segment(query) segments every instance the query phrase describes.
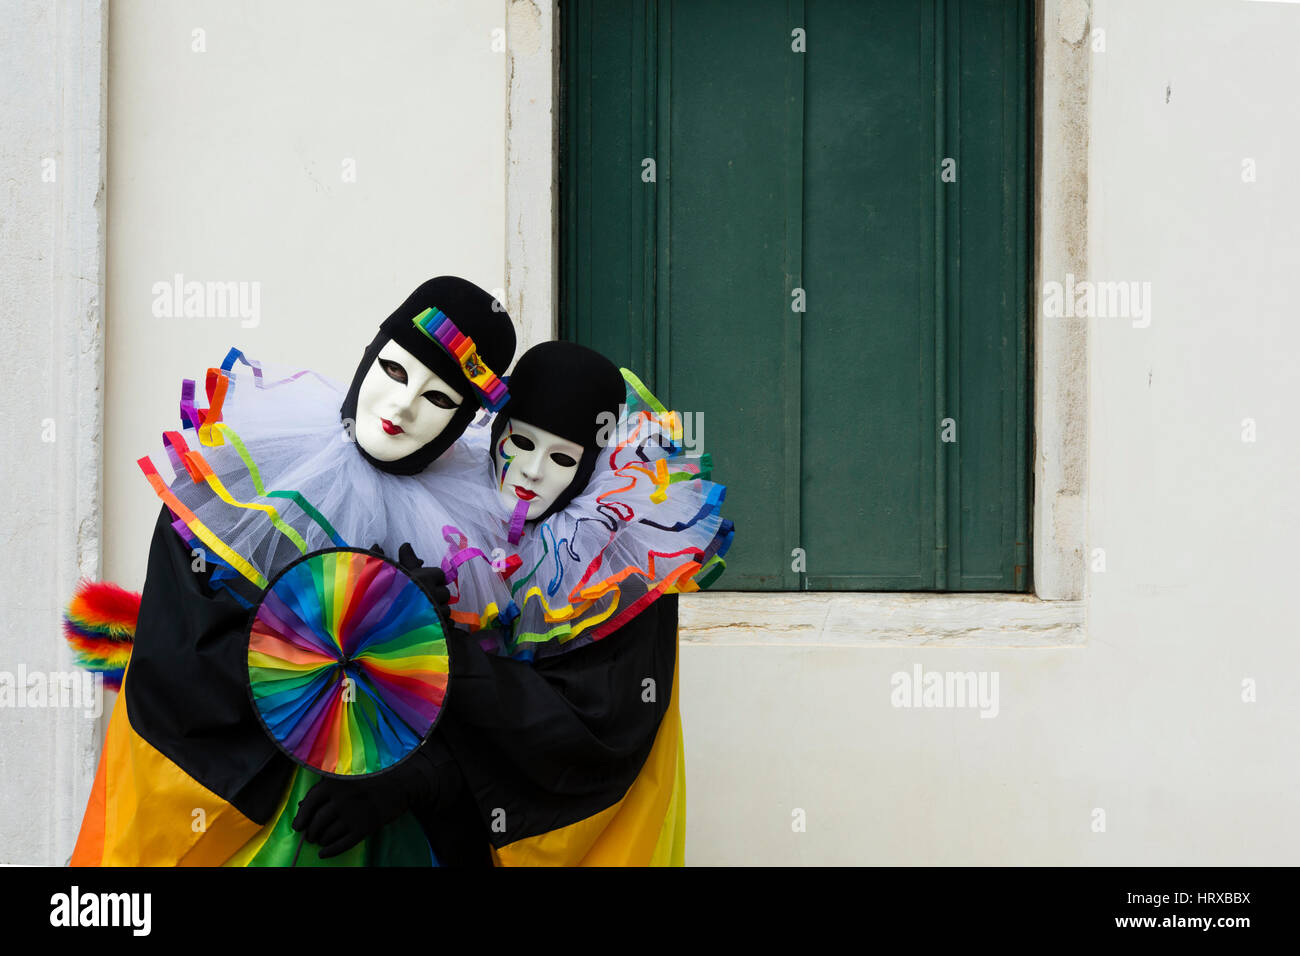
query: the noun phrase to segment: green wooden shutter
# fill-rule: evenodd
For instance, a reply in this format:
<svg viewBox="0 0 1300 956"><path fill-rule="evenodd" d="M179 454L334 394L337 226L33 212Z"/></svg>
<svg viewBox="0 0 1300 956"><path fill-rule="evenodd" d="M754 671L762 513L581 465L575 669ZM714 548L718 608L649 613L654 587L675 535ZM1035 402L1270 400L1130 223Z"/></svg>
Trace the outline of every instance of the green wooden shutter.
<svg viewBox="0 0 1300 956"><path fill-rule="evenodd" d="M720 587L735 589L1025 590L1028 583L1027 344L1030 26L1027 0L690 0L578 0L565 4L561 141L561 322L564 336L590 345L641 374L673 408L703 415L704 437L738 531ZM941 178L945 157L955 160L955 183ZM806 312L791 310L796 289L806 295ZM806 52L794 52L795 30L805 30ZM655 162L655 182L645 182L647 158ZM941 440L951 418L956 442Z"/></svg>

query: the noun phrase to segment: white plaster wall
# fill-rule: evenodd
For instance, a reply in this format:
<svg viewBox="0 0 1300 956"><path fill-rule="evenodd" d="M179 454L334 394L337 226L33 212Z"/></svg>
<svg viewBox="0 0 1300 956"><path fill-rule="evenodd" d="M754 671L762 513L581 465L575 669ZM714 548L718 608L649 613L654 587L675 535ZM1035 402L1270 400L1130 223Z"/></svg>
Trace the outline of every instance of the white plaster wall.
<svg viewBox="0 0 1300 956"><path fill-rule="evenodd" d="M1300 273L1300 127L1296 123L1300 6L1239 0L1097 0L1089 27L1106 31L1106 52L1093 54L1089 180L1091 278L1152 282L1152 324L1143 330L1120 318L1090 321L1089 546L1105 548L1106 572L1090 574L1086 642L1062 650L839 647L685 645L681 668L688 760L688 863L1053 864L1296 864L1300 850L1294 807L1300 781L1295 745L1300 707L1291 679L1300 664L1300 632L1294 609L1294 555L1300 535L1300 426L1294 408L1300 336L1293 282ZM889 676L916 663L938 670L994 670L1000 674L1000 716L982 720L975 711L893 709ZM1257 159L1258 182L1240 181L1245 157ZM1258 421L1258 441L1241 442L1242 419ZM1258 702L1241 702L1245 678L1258 682ZM1106 832L1091 831L1093 809L1106 811ZM807 831L792 832L794 808L807 814Z"/></svg>
<svg viewBox="0 0 1300 956"><path fill-rule="evenodd" d="M0 15L0 325L5 341L0 353L0 673L24 689L0 706L0 863L56 863L68 859L94 766L96 727L92 700L86 707L27 707L26 678L73 671L59 628L59 607L80 574L96 574L99 560L99 476L103 265L103 164L104 6L100 0L69 0L59 3L11 0Z"/></svg>
<svg viewBox="0 0 1300 956"><path fill-rule="evenodd" d="M462 275L491 290L505 287L504 245L505 56L492 31L505 28L504 2L257 0L115 0L110 18L109 255L105 564L109 579L139 585L158 501L134 462L141 454L159 454L161 429L176 427L179 382L219 363L232 344L254 357L299 363L347 381L378 325L421 281L442 273ZM261 282L261 324L243 329L240 318L168 319L153 316L153 284L177 273L189 279ZM356 182L343 182L343 160L355 160ZM205 30L206 53L193 52L194 30Z"/></svg>

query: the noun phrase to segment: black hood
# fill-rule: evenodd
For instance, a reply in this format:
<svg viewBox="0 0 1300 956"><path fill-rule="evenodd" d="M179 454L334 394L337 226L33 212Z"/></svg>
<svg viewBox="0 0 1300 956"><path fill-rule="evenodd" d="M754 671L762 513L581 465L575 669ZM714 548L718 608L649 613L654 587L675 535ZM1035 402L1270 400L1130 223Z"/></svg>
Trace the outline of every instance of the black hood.
<svg viewBox="0 0 1300 956"><path fill-rule="evenodd" d="M467 280L453 276L440 276L423 283L381 325L377 334L365 351L340 411L343 422L355 422L360 387L382 348L390 341L395 341L467 397L454 416L437 438L406 457L392 461L378 461L357 444L357 451L375 467L388 473L406 475L420 472L455 443L480 410L479 395L456 361L441 346L413 324L413 320L427 309L435 308L446 314L462 333L473 340L479 356L497 376L503 376L513 359L516 341L513 324L508 314L492 295Z"/></svg>
<svg viewBox="0 0 1300 956"><path fill-rule="evenodd" d="M574 478L563 494L534 521L540 521L561 510L585 488L593 472L601 447L599 441L603 414L612 415L615 422L626 397L626 388L621 372L609 359L591 349L570 342L556 341L537 344L524 353L507 382L511 397L494 419L492 427L492 453L495 459L501 436L508 421L515 418L583 446L584 452Z"/></svg>

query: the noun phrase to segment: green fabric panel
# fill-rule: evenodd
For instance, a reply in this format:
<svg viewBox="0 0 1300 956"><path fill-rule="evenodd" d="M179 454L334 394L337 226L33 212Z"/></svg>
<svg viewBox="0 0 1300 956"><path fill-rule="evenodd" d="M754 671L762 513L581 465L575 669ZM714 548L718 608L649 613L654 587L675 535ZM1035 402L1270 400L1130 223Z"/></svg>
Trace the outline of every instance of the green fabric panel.
<svg viewBox="0 0 1300 956"><path fill-rule="evenodd" d="M405 814L370 837L338 856L325 859L319 858L319 847L304 840L303 834L292 829L292 822L302 799L321 776L299 767L290 781L290 794L283 810L277 818L270 837L247 865L278 867L419 866L433 866L433 858L423 829L411 814Z"/></svg>

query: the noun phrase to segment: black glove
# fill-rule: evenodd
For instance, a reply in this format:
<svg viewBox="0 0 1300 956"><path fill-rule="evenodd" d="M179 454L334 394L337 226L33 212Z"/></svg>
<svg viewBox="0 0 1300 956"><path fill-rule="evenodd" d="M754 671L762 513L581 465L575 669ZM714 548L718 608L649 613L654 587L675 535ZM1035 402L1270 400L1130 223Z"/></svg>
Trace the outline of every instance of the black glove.
<svg viewBox="0 0 1300 956"><path fill-rule="evenodd" d="M450 594L444 573L440 567L426 568L409 543L404 543L400 546L396 563L400 566L429 593L446 630L454 626L450 618ZM385 551L379 543L375 543L368 549L370 553L387 558Z"/></svg>
<svg viewBox="0 0 1300 956"><path fill-rule="evenodd" d="M305 839L322 847L319 856L323 859L341 854L409 810L442 806L456 795L459 771L441 742L432 738L407 759L390 770L376 776L355 779L323 778L312 787L300 802L292 827L304 833Z"/></svg>
<svg viewBox="0 0 1300 956"><path fill-rule="evenodd" d="M398 563L415 581L421 585L430 596L446 631L454 626L450 616L450 594L444 573L440 567L426 568L409 543L403 543L399 549Z"/></svg>

